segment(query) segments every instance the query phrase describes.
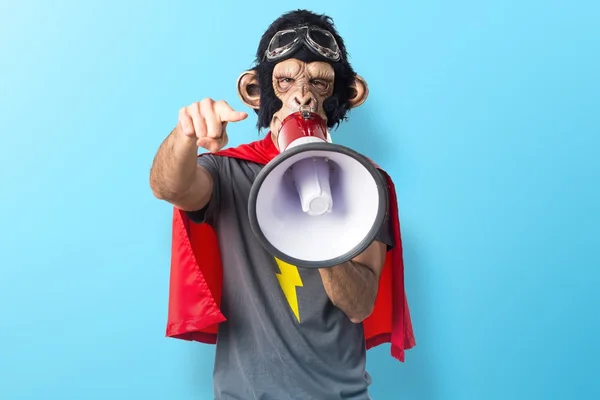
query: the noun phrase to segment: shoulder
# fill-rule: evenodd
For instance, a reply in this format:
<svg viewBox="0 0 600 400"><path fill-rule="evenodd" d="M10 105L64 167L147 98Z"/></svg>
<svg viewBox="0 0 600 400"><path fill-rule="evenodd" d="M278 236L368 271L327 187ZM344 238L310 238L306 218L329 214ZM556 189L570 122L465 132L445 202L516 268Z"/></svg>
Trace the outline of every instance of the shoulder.
<svg viewBox="0 0 600 400"><path fill-rule="evenodd" d="M217 167L221 167L226 165L239 164L244 162L244 160L234 157L229 156L210 153L203 153L198 156L198 163L201 165L207 165Z"/></svg>
<svg viewBox="0 0 600 400"><path fill-rule="evenodd" d="M204 162L204 161L213 163L224 164L254 164L253 162L245 160L245 159L228 155L224 155L217 153L201 153L198 157L199 162Z"/></svg>
<svg viewBox="0 0 600 400"><path fill-rule="evenodd" d="M245 175L258 173L264 166L260 164L240 158L223 155L208 153L199 156L198 161L199 165L205 167L215 173L217 173L222 176L231 177L235 177L240 174Z"/></svg>

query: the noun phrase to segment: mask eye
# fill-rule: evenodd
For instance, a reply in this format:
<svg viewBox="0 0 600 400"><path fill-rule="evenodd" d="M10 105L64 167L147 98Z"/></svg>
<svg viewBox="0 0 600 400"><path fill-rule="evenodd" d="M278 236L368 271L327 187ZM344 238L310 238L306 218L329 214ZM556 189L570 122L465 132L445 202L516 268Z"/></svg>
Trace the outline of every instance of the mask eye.
<svg viewBox="0 0 600 400"><path fill-rule="evenodd" d="M316 79L311 81L312 85L316 88L321 91L325 91L329 88L329 84L328 83L324 81L319 79Z"/></svg>
<svg viewBox="0 0 600 400"><path fill-rule="evenodd" d="M277 78L278 85L280 89L285 90L289 89L293 84L294 83L294 79L287 77Z"/></svg>

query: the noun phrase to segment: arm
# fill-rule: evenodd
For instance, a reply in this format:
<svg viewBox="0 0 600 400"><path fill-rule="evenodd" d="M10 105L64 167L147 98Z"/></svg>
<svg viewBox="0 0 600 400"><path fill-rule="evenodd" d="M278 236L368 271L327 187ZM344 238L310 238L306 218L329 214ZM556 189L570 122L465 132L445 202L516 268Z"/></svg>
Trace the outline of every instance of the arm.
<svg viewBox="0 0 600 400"><path fill-rule="evenodd" d="M214 183L210 173L204 168L198 165L197 160L199 146L215 153L227 144L228 140L227 133L225 128L228 122L241 121L247 117L246 113L234 111L225 101L214 101L208 97L200 101L183 108L179 112L179 120L177 126L162 143L154 159L150 174L150 186L155 197L167 201L183 211L193 211L202 209L207 205L211 198Z"/></svg>
<svg viewBox="0 0 600 400"><path fill-rule="evenodd" d="M164 200L185 211L192 211L204 208L211 198L213 187L213 181L210 174L197 163L198 149L195 138L191 138L181 134L176 127L162 143L154 159L150 174L150 186L155 197Z"/></svg>
<svg viewBox="0 0 600 400"><path fill-rule="evenodd" d="M350 261L330 268L323 268L319 270L326 293L334 305L339 308L355 323L360 323L370 315L373 310L378 291L379 280L385 261L387 245L375 240L365 251Z"/></svg>

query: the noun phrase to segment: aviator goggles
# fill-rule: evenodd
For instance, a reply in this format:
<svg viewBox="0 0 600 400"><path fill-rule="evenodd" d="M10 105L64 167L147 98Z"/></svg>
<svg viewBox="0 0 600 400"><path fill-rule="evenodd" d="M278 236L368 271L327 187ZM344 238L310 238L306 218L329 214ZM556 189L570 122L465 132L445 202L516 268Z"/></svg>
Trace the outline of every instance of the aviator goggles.
<svg viewBox="0 0 600 400"><path fill-rule="evenodd" d="M341 58L340 50L334 36L326 30L311 26L301 26L280 31L275 34L271 40L265 53L265 56L268 61L275 61L280 59L297 50L303 43L314 53L333 61L339 61Z"/></svg>

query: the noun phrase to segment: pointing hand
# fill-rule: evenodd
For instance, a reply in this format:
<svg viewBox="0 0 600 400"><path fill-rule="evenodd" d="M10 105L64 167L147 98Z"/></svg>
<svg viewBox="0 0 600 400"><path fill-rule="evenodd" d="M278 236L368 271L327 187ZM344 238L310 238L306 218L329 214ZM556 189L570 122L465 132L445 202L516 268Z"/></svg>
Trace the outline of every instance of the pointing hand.
<svg viewBox="0 0 600 400"><path fill-rule="evenodd" d="M217 152L227 145L228 139L226 127L229 122L236 122L244 120L248 116L245 112L235 111L223 100L215 101L209 98L199 101L182 108L179 112L179 119L177 128L184 137L196 139L196 145L205 149L211 152Z"/></svg>

